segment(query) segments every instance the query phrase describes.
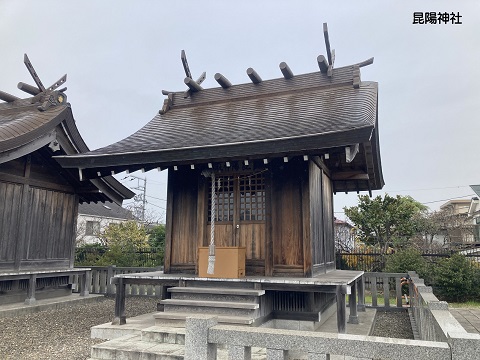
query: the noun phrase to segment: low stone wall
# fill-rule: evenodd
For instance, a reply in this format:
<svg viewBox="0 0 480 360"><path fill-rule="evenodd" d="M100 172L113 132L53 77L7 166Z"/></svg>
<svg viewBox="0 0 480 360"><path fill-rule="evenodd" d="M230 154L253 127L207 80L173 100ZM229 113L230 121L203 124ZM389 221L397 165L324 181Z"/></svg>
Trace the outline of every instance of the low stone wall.
<svg viewBox="0 0 480 360"><path fill-rule="evenodd" d="M200 315L187 318L186 323L185 348L185 359L199 359L212 360L216 359L217 346L227 346L229 359L251 359L252 347L266 348L266 360L281 359L289 359L291 354L303 353L302 357L310 360L329 359L331 355L349 356L351 360L358 359L402 359L406 358L428 360L451 360L451 350L448 343L427 341L396 339L342 334L244 327L224 325L218 325L215 316L205 315Z"/></svg>
<svg viewBox="0 0 480 360"><path fill-rule="evenodd" d="M225 347L228 351L228 359L251 359L252 347L265 348L267 360L280 359L285 360L302 353L301 358L310 360L331 359L330 355L339 355L353 360L390 359L455 360L480 360L480 335L467 333L449 311L447 303L437 299L432 291L416 273L410 272L411 280L410 288L411 306L418 328L420 340L412 340L318 332L218 325L215 315L197 315L186 319L185 359L200 359L211 360L216 359L217 346Z"/></svg>

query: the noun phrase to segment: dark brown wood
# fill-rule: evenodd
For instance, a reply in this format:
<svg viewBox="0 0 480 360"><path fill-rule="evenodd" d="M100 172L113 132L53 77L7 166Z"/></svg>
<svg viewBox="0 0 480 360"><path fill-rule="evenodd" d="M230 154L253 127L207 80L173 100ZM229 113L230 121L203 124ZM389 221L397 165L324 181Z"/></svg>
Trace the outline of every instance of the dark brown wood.
<svg viewBox="0 0 480 360"><path fill-rule="evenodd" d="M349 296L349 308L350 312L349 317L349 321L347 322L354 324L358 324L359 322L357 311L357 290L356 281L354 281L351 286L351 293Z"/></svg>
<svg viewBox="0 0 480 360"><path fill-rule="evenodd" d="M125 305L125 296L126 298L125 289L125 284L123 278L114 278L116 282L115 311L115 316L112 322L112 325L121 325L126 324Z"/></svg>
<svg viewBox="0 0 480 360"><path fill-rule="evenodd" d="M42 92L46 90L44 86L36 72L27 55L28 54L24 54L24 63L26 66L36 84L41 91Z"/></svg>
<svg viewBox="0 0 480 360"><path fill-rule="evenodd" d="M173 210L174 190L175 184L173 180L174 178L173 171L168 171L167 196L166 222L165 246L164 263L164 272L169 274L170 270L172 250L172 245L173 231L172 227L173 223Z"/></svg>
<svg viewBox="0 0 480 360"><path fill-rule="evenodd" d="M262 79L254 69L250 67L250 68L247 69L247 74L251 80L254 84L258 84L262 82Z"/></svg>
<svg viewBox="0 0 480 360"><path fill-rule="evenodd" d="M21 82L19 82L17 86L18 88L19 89L25 92L34 96L40 94L41 92L37 87Z"/></svg>
<svg viewBox="0 0 480 360"><path fill-rule="evenodd" d="M203 90L203 88L195 81L191 78L187 77L184 79L184 83L189 87L190 91L195 92L197 92Z"/></svg>
<svg viewBox="0 0 480 360"><path fill-rule="evenodd" d="M214 76L215 79L222 88L226 89L231 87L232 85L231 83L226 77L219 73L216 73Z"/></svg>
<svg viewBox="0 0 480 360"><path fill-rule="evenodd" d="M273 212L272 205L273 207L272 196L272 184L273 180L272 178L273 174L271 171L267 173L265 180L266 188L265 187L266 199L266 209L265 238L265 276L273 276L273 224L272 218Z"/></svg>
<svg viewBox="0 0 480 360"><path fill-rule="evenodd" d="M281 62L279 65L281 71L285 79L290 79L294 77L294 75L292 71L288 65L284 62Z"/></svg>
<svg viewBox="0 0 480 360"><path fill-rule="evenodd" d="M185 73L186 77L191 78L192 78L192 75L190 70L188 64L185 51L183 49L181 52L181 58Z"/></svg>
<svg viewBox="0 0 480 360"><path fill-rule="evenodd" d="M195 258L198 259L198 247L208 246L205 241L206 237L206 233L205 228L207 224L207 208L206 199L208 192L206 189L206 180L204 176L198 177L198 184L197 207L197 217L196 221L197 231L196 236L197 242L196 249L195 249L197 253ZM198 274L198 260L195 261L196 267L195 273Z"/></svg>
<svg viewBox="0 0 480 360"><path fill-rule="evenodd" d="M309 169L308 173L305 173L301 181L302 203L302 221L303 249L304 267L303 271L305 277L311 277L313 272L313 268L312 239L312 224L311 209L312 205L311 204L311 186L314 184L311 184L312 179L311 172L311 166L309 163Z"/></svg>
<svg viewBox="0 0 480 360"><path fill-rule="evenodd" d="M357 64L356 65L356 66L361 67L367 66L373 64L374 60L374 57L373 57L371 58L370 58L364 61Z"/></svg>
<svg viewBox="0 0 480 360"><path fill-rule="evenodd" d="M319 55L317 58L318 65L320 69L321 73L325 73L326 74L328 70L328 63L326 59L323 55Z"/></svg>
<svg viewBox="0 0 480 360"><path fill-rule="evenodd" d="M342 291L341 286L337 286L336 296L337 306L337 329L339 334L343 334L346 333L346 296L344 292Z"/></svg>
<svg viewBox="0 0 480 360"><path fill-rule="evenodd" d="M0 100L2 100L6 102L13 102L20 99L20 98L17 97L8 93L1 91L0 92Z"/></svg>
<svg viewBox="0 0 480 360"><path fill-rule="evenodd" d="M48 88L49 91L53 91L66 82L67 78L67 74L65 74L58 80ZM58 90L61 92L66 90L66 88Z"/></svg>
<svg viewBox="0 0 480 360"><path fill-rule="evenodd" d="M329 65L333 65L333 61L331 51L329 38L328 29L327 23L323 23L323 30L326 48L328 60Z"/></svg>

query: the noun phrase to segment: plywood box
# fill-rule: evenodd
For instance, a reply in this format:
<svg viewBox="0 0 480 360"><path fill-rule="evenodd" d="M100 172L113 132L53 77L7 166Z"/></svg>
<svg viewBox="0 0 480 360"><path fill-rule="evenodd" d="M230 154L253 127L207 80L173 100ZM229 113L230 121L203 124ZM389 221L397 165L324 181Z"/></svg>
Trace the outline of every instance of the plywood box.
<svg viewBox="0 0 480 360"><path fill-rule="evenodd" d="M199 277L220 278L241 278L245 276L245 271L246 247L215 247L215 257L214 274L207 274L208 261L209 251L209 247L199 247L198 256Z"/></svg>

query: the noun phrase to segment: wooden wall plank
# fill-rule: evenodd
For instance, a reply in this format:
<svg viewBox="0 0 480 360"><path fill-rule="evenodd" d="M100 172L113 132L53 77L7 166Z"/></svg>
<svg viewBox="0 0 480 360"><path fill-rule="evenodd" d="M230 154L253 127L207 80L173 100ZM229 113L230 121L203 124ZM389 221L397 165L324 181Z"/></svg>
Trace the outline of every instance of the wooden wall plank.
<svg viewBox="0 0 480 360"><path fill-rule="evenodd" d="M302 172L306 170L302 163L296 164L290 162L283 166L283 169L278 169L274 175L275 180L272 184L272 205L273 253L274 265L299 265L303 266L302 222L302 198L300 188Z"/></svg>
<svg viewBox="0 0 480 360"><path fill-rule="evenodd" d="M196 260L197 232L197 211L198 189L198 183L197 179L200 174L196 171L190 170L173 171L176 189L173 201L172 233L171 252L171 265L176 264L188 264L195 265Z"/></svg>

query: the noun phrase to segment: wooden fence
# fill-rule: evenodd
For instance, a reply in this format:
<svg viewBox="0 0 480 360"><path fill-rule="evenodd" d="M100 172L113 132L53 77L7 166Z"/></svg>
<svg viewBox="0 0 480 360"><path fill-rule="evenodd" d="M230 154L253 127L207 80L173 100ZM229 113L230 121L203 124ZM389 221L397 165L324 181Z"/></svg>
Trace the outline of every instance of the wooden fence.
<svg viewBox="0 0 480 360"><path fill-rule="evenodd" d="M111 284L110 279L116 275L121 274L141 273L159 271L163 270L163 267L156 267L152 268L144 267L117 267L114 265L109 266L89 266L91 269L91 279L89 292L92 294L104 294L108 296L113 296L116 292L116 288L114 284ZM128 284L125 290L127 295L150 296L154 296L156 297L161 296L162 292L161 286ZM73 283L78 285L78 276L73 276Z"/></svg>
<svg viewBox="0 0 480 360"><path fill-rule="evenodd" d="M395 308L403 307L402 298L401 278L408 274L402 273L380 273L366 272L364 275L364 288L369 300L371 295L371 301L364 304L368 307ZM159 271L164 270L161 268L130 267L118 267L114 266L91 266L91 279L88 291L93 294L104 294L108 296L114 296L116 293L116 286L109 280L117 274L126 274ZM125 295L130 296L142 296L159 297L164 296L164 289L160 286L141 284L131 284L127 282L125 286ZM78 284L78 276L74 276L74 283Z"/></svg>

